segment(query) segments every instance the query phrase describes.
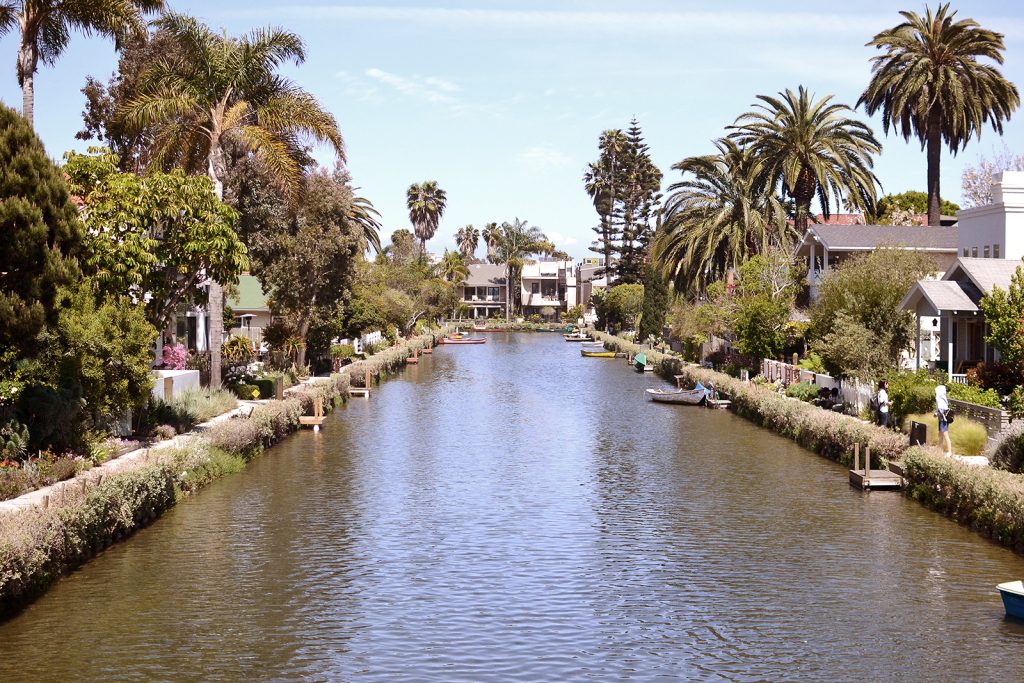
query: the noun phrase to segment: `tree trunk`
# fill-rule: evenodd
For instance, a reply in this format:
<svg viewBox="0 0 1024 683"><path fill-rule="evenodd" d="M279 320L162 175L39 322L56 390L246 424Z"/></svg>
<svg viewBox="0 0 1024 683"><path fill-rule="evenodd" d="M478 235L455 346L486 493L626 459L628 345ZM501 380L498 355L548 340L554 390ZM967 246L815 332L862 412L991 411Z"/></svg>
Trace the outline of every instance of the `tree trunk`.
<svg viewBox="0 0 1024 683"><path fill-rule="evenodd" d="M301 320L297 326L297 333L301 341L297 354L297 365L299 369L305 368L306 362L306 337L307 337L310 325L307 320Z"/></svg>
<svg viewBox="0 0 1024 683"><path fill-rule="evenodd" d="M793 195L796 206L796 216L793 224L802 239L808 229L810 209L817 187L817 180L812 171L805 167L799 177Z"/></svg>
<svg viewBox="0 0 1024 683"><path fill-rule="evenodd" d="M933 109L928 118L926 139L927 153L928 226L937 226L941 225L940 182L941 126L941 112L937 109Z"/></svg>
<svg viewBox="0 0 1024 683"><path fill-rule="evenodd" d="M207 307L209 319L208 331L210 339L211 364L210 387L215 389L221 387L221 351L223 340L223 322L224 312L223 289L220 283L211 280L209 288L208 303ZM217 198L223 202L223 183L220 177L225 170L224 154L218 142L214 140L211 144L208 162L208 174L214 184Z"/></svg>
<svg viewBox="0 0 1024 683"><path fill-rule="evenodd" d="M17 73L19 82L22 88L23 100L22 116L34 127L34 76L37 64L36 52L30 44L22 43L19 49L17 60Z"/></svg>

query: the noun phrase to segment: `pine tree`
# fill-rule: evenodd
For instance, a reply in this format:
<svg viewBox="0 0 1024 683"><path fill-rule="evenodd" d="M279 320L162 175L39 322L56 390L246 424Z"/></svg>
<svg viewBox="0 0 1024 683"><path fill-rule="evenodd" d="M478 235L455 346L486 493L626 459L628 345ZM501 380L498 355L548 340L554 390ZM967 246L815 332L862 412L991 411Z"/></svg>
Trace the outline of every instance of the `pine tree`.
<svg viewBox="0 0 1024 683"><path fill-rule="evenodd" d="M621 188L620 209L622 228L617 269L618 281L625 283L639 282L643 280L644 265L652 235L651 220L656 214L661 197L660 190L663 173L653 164L637 118L633 118L626 133L623 159L624 179Z"/></svg>
<svg viewBox="0 0 1024 683"><path fill-rule="evenodd" d="M83 230L60 170L53 164L29 123L12 109L0 105L0 166L4 171L0 176L0 268L0 354L11 349L23 357L34 355L38 350L38 334L46 326L56 323L58 312L55 301L58 287L76 282L80 275L77 259L81 246Z"/></svg>

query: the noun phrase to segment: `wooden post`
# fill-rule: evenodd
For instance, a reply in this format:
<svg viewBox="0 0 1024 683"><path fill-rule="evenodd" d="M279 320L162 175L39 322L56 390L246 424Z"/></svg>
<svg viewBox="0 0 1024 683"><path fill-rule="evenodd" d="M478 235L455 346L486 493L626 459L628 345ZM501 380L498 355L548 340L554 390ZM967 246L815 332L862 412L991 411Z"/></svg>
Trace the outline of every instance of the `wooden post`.
<svg viewBox="0 0 1024 683"><path fill-rule="evenodd" d="M859 446L859 442L855 443L854 452L854 466L853 468L856 472L860 467Z"/></svg>
<svg viewBox="0 0 1024 683"><path fill-rule="evenodd" d="M366 367L364 375L364 385L366 389L369 389L371 385L371 372L369 367Z"/></svg>
<svg viewBox="0 0 1024 683"><path fill-rule="evenodd" d="M47 495L43 497L43 508L46 509L49 507L50 498L51 497Z"/></svg>
<svg viewBox="0 0 1024 683"><path fill-rule="evenodd" d="M280 401L284 399L284 380L283 376L279 376L275 378L275 395L276 399Z"/></svg>
<svg viewBox="0 0 1024 683"><path fill-rule="evenodd" d="M870 472L870 463L871 459L870 452L870 445L867 445L865 451L865 458L864 471L865 481L868 477Z"/></svg>
<svg viewBox="0 0 1024 683"><path fill-rule="evenodd" d="M169 376L163 378L163 391L164 401L168 403L172 401L173 397L174 378Z"/></svg>

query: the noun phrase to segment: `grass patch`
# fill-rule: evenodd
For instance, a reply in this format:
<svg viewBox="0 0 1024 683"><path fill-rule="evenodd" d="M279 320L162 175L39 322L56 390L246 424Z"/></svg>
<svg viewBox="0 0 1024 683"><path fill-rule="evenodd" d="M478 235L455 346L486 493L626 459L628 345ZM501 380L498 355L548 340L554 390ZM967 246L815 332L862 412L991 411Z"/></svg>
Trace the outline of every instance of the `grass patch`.
<svg viewBox="0 0 1024 683"><path fill-rule="evenodd" d="M949 427L949 432L954 454L974 456L983 454L988 444L988 436L985 426L977 422L970 420L963 416L958 416ZM933 414L912 414L907 417L904 426L904 430L909 433L910 421L916 421L927 425L928 437L929 444L937 446L942 442L938 428L938 418Z"/></svg>

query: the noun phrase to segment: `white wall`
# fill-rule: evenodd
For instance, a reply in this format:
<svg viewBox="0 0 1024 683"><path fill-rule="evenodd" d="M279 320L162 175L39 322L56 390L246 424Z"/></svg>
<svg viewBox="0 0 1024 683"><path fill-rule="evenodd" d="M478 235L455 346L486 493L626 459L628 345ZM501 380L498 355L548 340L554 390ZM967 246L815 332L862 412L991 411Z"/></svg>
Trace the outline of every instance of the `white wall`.
<svg viewBox="0 0 1024 683"><path fill-rule="evenodd" d="M1019 260L1024 257L1024 172L1006 171L996 176L997 185L994 191L993 204L958 211L959 243L958 256L974 257L984 257L984 248L988 245L991 257L994 253L993 246L998 245L1001 259Z"/></svg>

